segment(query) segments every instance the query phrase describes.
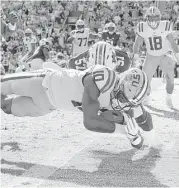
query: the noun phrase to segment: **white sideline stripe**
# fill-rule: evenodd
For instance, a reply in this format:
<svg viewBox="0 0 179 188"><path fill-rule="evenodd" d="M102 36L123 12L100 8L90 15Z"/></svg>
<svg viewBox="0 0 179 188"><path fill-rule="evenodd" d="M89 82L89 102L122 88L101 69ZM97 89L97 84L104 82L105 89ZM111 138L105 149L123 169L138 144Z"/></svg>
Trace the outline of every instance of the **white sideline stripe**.
<svg viewBox="0 0 179 188"><path fill-rule="evenodd" d="M44 167L45 165L46 167L49 163L51 167L53 167L53 168L48 171L49 172L44 172L44 170L41 174L41 177L43 177L43 180L41 180L38 178L32 177L28 177L29 174L37 174L41 169L40 170L38 166L39 166L43 165L42 163L38 165L36 165L31 168L27 170L22 174L20 176L22 177L15 178L5 187L17 187L22 186L24 187L23 183L28 182L30 182L31 186L27 185L27 187L37 187L41 184L50 176L57 170L61 167L67 164L74 156L79 154L79 153L85 149L95 141L98 139L94 139L87 144L81 149L80 149L76 152L72 154L71 155L69 151L70 156L64 159L60 159L60 156L59 159L60 164L58 165L56 164L53 166L52 165L52 160L54 157L54 155L57 159L59 155L63 155L64 154L58 151L56 152L51 152L42 157L44 157ZM63 152L65 152L64 150ZM55 167L56 166L56 169Z"/></svg>

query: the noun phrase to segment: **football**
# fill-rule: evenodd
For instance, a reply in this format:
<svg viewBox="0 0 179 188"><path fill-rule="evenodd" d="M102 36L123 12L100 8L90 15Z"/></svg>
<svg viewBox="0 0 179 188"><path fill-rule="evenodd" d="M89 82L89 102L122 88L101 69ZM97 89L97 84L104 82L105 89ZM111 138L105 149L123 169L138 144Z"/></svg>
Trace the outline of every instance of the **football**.
<svg viewBox="0 0 179 188"><path fill-rule="evenodd" d="M101 116L105 119L112 122L116 123L121 124L124 122L124 118L122 113L120 111L108 110L103 112L99 115Z"/></svg>

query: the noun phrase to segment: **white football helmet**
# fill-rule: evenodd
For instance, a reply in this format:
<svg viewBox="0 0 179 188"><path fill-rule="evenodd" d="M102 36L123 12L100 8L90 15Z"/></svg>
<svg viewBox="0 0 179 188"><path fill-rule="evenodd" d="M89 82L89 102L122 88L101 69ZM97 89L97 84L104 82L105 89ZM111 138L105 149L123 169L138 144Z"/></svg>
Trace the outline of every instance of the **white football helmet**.
<svg viewBox="0 0 179 188"><path fill-rule="evenodd" d="M24 33L26 38L31 38L33 34L32 30L29 28L27 28Z"/></svg>
<svg viewBox="0 0 179 188"><path fill-rule="evenodd" d="M116 55L114 50L113 46L108 43L104 41L100 41L96 43L90 48L89 53L89 66L90 66L98 64L107 66L111 68L114 68L114 64Z"/></svg>
<svg viewBox="0 0 179 188"><path fill-rule="evenodd" d="M146 74L141 70L137 68L130 68L130 69L120 74L116 82L113 92L111 100L111 105L114 110L123 110L125 111L130 109L136 107L141 104L144 98L149 94L150 88L148 79Z"/></svg>
<svg viewBox="0 0 179 188"><path fill-rule="evenodd" d="M149 26L154 29L156 29L158 26L160 22L161 18L161 14L160 10L156 7L154 6L149 7L146 11L145 16L145 17L147 21Z"/></svg>
<svg viewBox="0 0 179 188"><path fill-rule="evenodd" d="M85 25L83 20L79 19L76 23L76 30L80 31L81 32L85 31L84 30Z"/></svg>
<svg viewBox="0 0 179 188"><path fill-rule="evenodd" d="M113 34L115 31L116 27L114 23L113 22L109 22L111 23L108 23L107 27L109 34Z"/></svg>

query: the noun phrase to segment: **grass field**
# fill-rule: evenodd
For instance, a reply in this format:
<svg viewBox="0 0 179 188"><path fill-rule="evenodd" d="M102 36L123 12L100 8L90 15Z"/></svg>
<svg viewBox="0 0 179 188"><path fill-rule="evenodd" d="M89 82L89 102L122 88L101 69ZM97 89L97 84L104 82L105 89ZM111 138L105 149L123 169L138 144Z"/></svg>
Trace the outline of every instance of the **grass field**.
<svg viewBox="0 0 179 188"><path fill-rule="evenodd" d="M56 111L43 117L35 118L20 118L7 115L1 112L2 117L1 138L1 187L96 187L179 187L179 80L175 80L175 89L170 104L164 100L166 99L165 84L159 79L154 79L152 86L152 93L150 102L147 108L151 113L153 118L155 129L166 146L160 149L146 147L141 150L132 149L126 137L121 135L103 134L99 134L88 131L83 127L82 120L82 114L79 112L75 112Z"/></svg>

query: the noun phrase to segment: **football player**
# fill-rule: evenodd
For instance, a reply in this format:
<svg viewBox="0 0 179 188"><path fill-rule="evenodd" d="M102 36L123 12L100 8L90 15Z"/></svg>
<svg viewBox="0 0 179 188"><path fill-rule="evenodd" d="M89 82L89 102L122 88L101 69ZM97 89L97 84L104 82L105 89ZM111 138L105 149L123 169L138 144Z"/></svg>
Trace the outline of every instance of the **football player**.
<svg viewBox="0 0 179 188"><path fill-rule="evenodd" d="M160 66L160 67L165 74L166 78L166 90L168 94L172 94L174 87L174 68L175 64L171 57L166 54L171 50L172 50L178 62L179 60L179 50L176 44L172 35L172 23L168 21L161 21L161 15L160 11L157 7L153 6L151 6L151 7L147 9L146 14L145 16L147 21L138 23L136 32L137 34L136 40L133 49L134 54L134 59L138 59L139 58L138 51L139 53L139 48L142 42L145 41L146 46L147 50L147 53L143 68L143 71L146 72L150 82L158 66Z"/></svg>
<svg viewBox="0 0 179 188"><path fill-rule="evenodd" d="M115 48L111 45L108 43L104 41L100 41L96 43L90 48L90 49L85 52L74 57L70 59L69 64L69 68L81 70L84 70L89 67L97 64L104 65L113 69L120 73L123 72L129 68L131 64L128 54L122 51L117 48Z"/></svg>
<svg viewBox="0 0 179 188"><path fill-rule="evenodd" d="M98 38L98 35L93 33L91 33L89 28L85 28L85 25L83 20L79 19L76 23L76 29L72 31L71 32L70 36L67 41L68 43L72 43L72 56L75 56L86 51L87 49L88 51L88 44L89 38L95 39Z"/></svg>
<svg viewBox="0 0 179 188"><path fill-rule="evenodd" d="M114 46L118 46L116 45L120 46L120 39L119 41L120 36L121 35L117 34L115 30L116 28L115 24L112 22L111 22L107 24L107 29L106 27L107 31L106 29L102 34L102 40L103 40L109 43Z"/></svg>
<svg viewBox="0 0 179 188"><path fill-rule="evenodd" d="M24 34L25 36L23 40L24 45L24 49L23 50L25 54L26 52L26 55L22 58L22 62L23 60L24 62L31 56L32 56L35 51L36 47L37 40L36 39L34 35L33 34L32 30L28 28L28 29L25 30Z"/></svg>
<svg viewBox="0 0 179 188"><path fill-rule="evenodd" d="M56 109L68 109L66 110L74 109L74 106L79 107L78 104L82 103L83 117L84 126L89 130L102 133L121 133L121 124L125 124L125 131L133 147L140 148L143 143L143 139L139 132L138 125L145 131L151 131L153 127L151 115L143 109L140 105L147 93L149 88L147 76L144 72L137 68L131 69L119 74L103 65L97 65L91 67L85 71L71 70L67 69L55 70L40 70L32 72L24 72L16 74L4 75L1 81L1 90L2 98L1 107L5 113L23 117L24 116L39 116L47 114ZM100 114L98 113L100 109L111 109L117 118L113 120L109 120L103 115L107 112ZM7 95L11 95L11 97L6 97ZM133 110L134 109L140 109L138 110Z"/></svg>

